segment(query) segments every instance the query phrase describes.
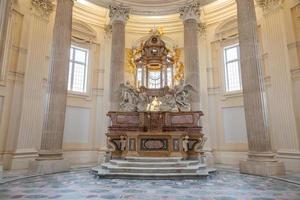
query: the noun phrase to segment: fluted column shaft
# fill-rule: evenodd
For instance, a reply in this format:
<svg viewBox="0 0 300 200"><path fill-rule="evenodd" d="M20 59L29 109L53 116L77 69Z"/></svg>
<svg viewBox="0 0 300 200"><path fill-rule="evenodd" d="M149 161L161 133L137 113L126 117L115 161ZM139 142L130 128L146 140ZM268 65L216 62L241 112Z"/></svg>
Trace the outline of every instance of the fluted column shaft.
<svg viewBox="0 0 300 200"><path fill-rule="evenodd" d="M265 108L264 101L264 85L263 81L261 57L259 46L257 31L257 24L254 4L253 0L237 0L238 25L240 46L241 68L241 72L243 85L244 101L245 114L248 140L249 151L254 153L259 152L270 152L271 148L270 137L267 129Z"/></svg>
<svg viewBox="0 0 300 200"><path fill-rule="evenodd" d="M62 159L62 147L64 127L66 107L69 64L69 58L71 41L72 19L73 0L59 0L57 3L56 15L54 27L53 38L51 61L49 68L49 80L46 97L46 105L42 135L41 146L38 159Z"/></svg>
<svg viewBox="0 0 300 200"><path fill-rule="evenodd" d="M121 83L124 83L124 76L125 54L125 25L128 18L129 10L126 8L119 6L110 6L110 15L112 27L112 40L111 55L110 78L110 111L117 111L119 108L120 99L120 95L119 88Z"/></svg>
<svg viewBox="0 0 300 200"><path fill-rule="evenodd" d="M196 92L191 94L190 100L191 102L191 109L197 111L195 110L200 110L200 68L199 64L198 35L198 21L200 16L199 5L198 3L193 3L185 6L180 9L181 19L182 17L184 28L184 51L185 65L184 78L186 84L191 84L195 88Z"/></svg>
<svg viewBox="0 0 300 200"><path fill-rule="evenodd" d="M124 58L125 50L125 26L124 22L120 21L114 21L112 24L112 38L111 59L110 80L110 85L111 89L110 90L111 110L113 111L117 111L119 107L119 97L120 95L118 91L119 89L120 84L124 82L124 66L125 62Z"/></svg>
<svg viewBox="0 0 300 200"><path fill-rule="evenodd" d="M264 86L262 68L261 56L257 32L257 24L254 4L254 0L236 0L237 4L238 24L240 48L241 71L243 87L245 115L249 149L248 158L246 161L242 160L240 162L240 172L243 173L266 176L281 175L285 173L285 171L283 163L276 160L274 155L271 150L270 136L267 127L266 113L265 111Z"/></svg>
<svg viewBox="0 0 300 200"><path fill-rule="evenodd" d="M298 138L296 118L293 102L292 85L292 79L290 71L289 54L288 55L287 39L285 33L285 22L284 20L285 14L280 0L267 8L263 7L264 15L262 22L262 31L264 35L266 51L268 55L269 74L271 78L271 84L269 96L269 110L272 117L271 120L272 133L274 144L273 148L276 147L278 152L295 152L299 151L300 138Z"/></svg>

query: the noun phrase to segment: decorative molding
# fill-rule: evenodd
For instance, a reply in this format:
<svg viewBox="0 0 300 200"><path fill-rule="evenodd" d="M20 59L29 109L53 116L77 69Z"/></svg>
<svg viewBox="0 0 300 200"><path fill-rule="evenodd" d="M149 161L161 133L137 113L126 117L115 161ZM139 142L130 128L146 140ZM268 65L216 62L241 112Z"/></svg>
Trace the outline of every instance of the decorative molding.
<svg viewBox="0 0 300 200"><path fill-rule="evenodd" d="M200 22L199 24L198 22L198 31L201 38L207 37L206 36L207 27L206 23L204 23Z"/></svg>
<svg viewBox="0 0 300 200"><path fill-rule="evenodd" d="M193 1L193 2L184 6L180 8L179 7L180 18L184 21L191 19L195 19L196 21L200 21L199 20L201 13L200 8L199 10L200 3Z"/></svg>
<svg viewBox="0 0 300 200"><path fill-rule="evenodd" d="M300 80L300 67L298 68L296 68L289 71L291 71L291 75L293 80Z"/></svg>
<svg viewBox="0 0 300 200"><path fill-rule="evenodd" d="M32 0L31 3L31 4L35 11L37 11L38 14L43 17L49 17L50 15L54 10L54 3L53 5L52 0Z"/></svg>
<svg viewBox="0 0 300 200"><path fill-rule="evenodd" d="M112 25L105 25L104 30L107 35L111 35L112 31Z"/></svg>
<svg viewBox="0 0 300 200"><path fill-rule="evenodd" d="M287 47L289 50L295 48L299 48L300 46L300 41L295 41L297 42L289 43L287 46Z"/></svg>
<svg viewBox="0 0 300 200"><path fill-rule="evenodd" d="M126 23L129 18L130 8L126 7L124 7L121 5L109 5L109 16L111 20L111 24L112 23L115 21L120 21Z"/></svg>
<svg viewBox="0 0 300 200"><path fill-rule="evenodd" d="M267 13L272 11L276 9L281 7L284 1L285 0L256 0L256 1L258 5L259 6L265 11L263 12L267 12Z"/></svg>

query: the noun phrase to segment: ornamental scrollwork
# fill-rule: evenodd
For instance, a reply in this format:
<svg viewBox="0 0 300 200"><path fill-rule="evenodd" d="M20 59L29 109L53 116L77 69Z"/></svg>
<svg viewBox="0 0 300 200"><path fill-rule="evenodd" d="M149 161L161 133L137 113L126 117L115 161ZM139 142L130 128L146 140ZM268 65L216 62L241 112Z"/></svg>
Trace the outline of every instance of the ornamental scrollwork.
<svg viewBox="0 0 300 200"><path fill-rule="evenodd" d="M111 22L115 21L118 20L116 21L121 21L126 22L129 18L130 8L126 7L119 6L115 5L109 5L109 16L111 20Z"/></svg>
<svg viewBox="0 0 300 200"><path fill-rule="evenodd" d="M179 7L180 18L184 21L190 19L196 19L198 21L200 17L201 13L200 9L199 8L200 4L199 3L194 1L194 2L191 3L184 6L180 8Z"/></svg>
<svg viewBox="0 0 300 200"><path fill-rule="evenodd" d="M256 0L257 5L261 7L263 10L268 11L278 7L282 4L284 0Z"/></svg>
<svg viewBox="0 0 300 200"><path fill-rule="evenodd" d="M48 17L54 10L54 5L51 0L32 0L31 5L32 3L33 8L37 10L39 13L40 11L41 16L43 16Z"/></svg>

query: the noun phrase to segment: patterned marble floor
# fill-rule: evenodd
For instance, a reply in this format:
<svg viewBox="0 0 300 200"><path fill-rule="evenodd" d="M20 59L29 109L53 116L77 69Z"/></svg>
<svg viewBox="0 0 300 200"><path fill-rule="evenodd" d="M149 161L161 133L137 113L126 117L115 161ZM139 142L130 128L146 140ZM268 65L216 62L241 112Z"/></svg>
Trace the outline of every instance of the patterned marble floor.
<svg viewBox="0 0 300 200"><path fill-rule="evenodd" d="M244 175L232 172L220 171L206 179L197 180L171 181L163 180L159 181L123 180L111 180L99 179L90 174L87 170L83 170L66 173L42 176L23 179L4 184L0 184L0 200L19 199L61 199L65 200L96 199L115 199L138 200L232 200L236 199L243 200L269 200L273 199L280 200L300 200L300 185L293 184L270 178L259 177Z"/></svg>

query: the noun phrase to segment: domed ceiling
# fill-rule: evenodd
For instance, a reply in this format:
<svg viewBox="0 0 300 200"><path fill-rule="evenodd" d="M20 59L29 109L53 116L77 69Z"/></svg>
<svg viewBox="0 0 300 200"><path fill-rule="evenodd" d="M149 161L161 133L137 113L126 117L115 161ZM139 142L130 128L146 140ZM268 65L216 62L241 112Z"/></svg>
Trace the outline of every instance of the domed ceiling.
<svg viewBox="0 0 300 200"><path fill-rule="evenodd" d="M89 1L101 6L108 7L108 5L113 4L122 4L127 7L131 7L131 12L132 14L141 15L161 15L172 14L178 12L178 9L185 4L192 1L193 0L89 0ZM196 0L201 4L199 5L203 6L216 0Z"/></svg>

